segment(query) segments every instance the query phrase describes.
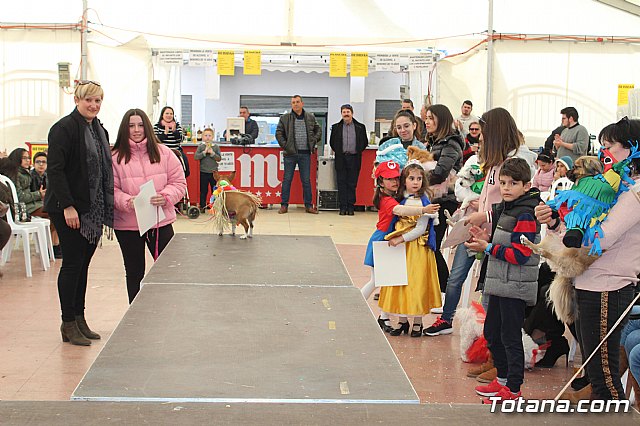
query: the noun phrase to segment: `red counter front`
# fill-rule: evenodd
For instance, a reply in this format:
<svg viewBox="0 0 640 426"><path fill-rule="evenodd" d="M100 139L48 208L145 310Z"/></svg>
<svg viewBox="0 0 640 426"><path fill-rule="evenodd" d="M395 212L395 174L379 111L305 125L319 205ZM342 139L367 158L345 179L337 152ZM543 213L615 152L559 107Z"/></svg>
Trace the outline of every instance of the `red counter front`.
<svg viewBox="0 0 640 426"><path fill-rule="evenodd" d="M372 176L373 172L373 166L376 156L377 150L377 146L371 146L362 153L362 159L361 168L356 189L356 205L363 206L373 206L372 202L375 188L375 181Z"/></svg>
<svg viewBox="0 0 640 426"><path fill-rule="evenodd" d="M264 204L279 204L281 200L281 187L284 175L284 167L281 154L282 150L279 146L244 146L219 144L222 153L229 152L233 153L236 175L232 183L238 189L249 191L261 197ZM188 159L191 173L187 180L190 201L195 206L199 201L199 186L200 182L199 163L194 157L197 146L189 144L182 144L183 149ZM290 190L290 204L304 204L302 187L297 169ZM311 170L310 177L312 189L312 203L316 206L317 159L317 155L313 154L311 158Z"/></svg>

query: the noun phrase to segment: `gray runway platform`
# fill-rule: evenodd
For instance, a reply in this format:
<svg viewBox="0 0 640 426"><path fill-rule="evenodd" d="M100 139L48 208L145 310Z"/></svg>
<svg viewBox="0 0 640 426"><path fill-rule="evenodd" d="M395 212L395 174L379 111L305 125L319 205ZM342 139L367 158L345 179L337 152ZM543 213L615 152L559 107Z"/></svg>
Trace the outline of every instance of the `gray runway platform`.
<svg viewBox="0 0 640 426"><path fill-rule="evenodd" d="M358 289L353 287L291 287L168 284L144 286L92 366L74 392L72 399L110 401L275 402L382 403L418 403L419 399Z"/></svg>
<svg viewBox="0 0 640 426"><path fill-rule="evenodd" d="M322 425L370 425L374 424L412 426L436 425L459 426L476 425L539 426L544 424L581 426L594 424L637 425L640 421L638 413L618 414L491 414L488 406L473 405L425 404L421 405L369 404L328 405L324 404L248 404L144 403L63 401L59 402L37 401L0 401L0 422L5 425L85 426L110 424L125 425L219 425L303 425L307 426Z"/></svg>
<svg viewBox="0 0 640 426"><path fill-rule="evenodd" d="M330 237L306 236L259 235L247 240L240 240L238 236L205 234L176 234L144 279L143 283L161 284L170 283L211 284L246 284L292 286L302 285L325 286L352 286L352 282Z"/></svg>

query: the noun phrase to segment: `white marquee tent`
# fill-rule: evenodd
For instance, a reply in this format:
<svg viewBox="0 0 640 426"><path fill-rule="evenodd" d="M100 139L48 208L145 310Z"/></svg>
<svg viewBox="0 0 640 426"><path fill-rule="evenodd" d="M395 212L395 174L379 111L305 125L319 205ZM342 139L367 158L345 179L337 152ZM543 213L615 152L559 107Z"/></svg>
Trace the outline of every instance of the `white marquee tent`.
<svg viewBox="0 0 640 426"><path fill-rule="evenodd" d="M360 85L399 97L399 84L410 85L413 101L420 105L428 92L434 95L433 102L444 103L456 114L463 99L474 99L476 113L485 111L487 104L509 108L530 145L537 145L559 122L559 109L570 104L579 109L581 121L593 133L622 114L638 115L634 91L628 107L618 107L618 84L635 84L640 88L640 8L637 0L539 0L534 2L521 0L424 0L405 3L387 0L326 0L319 2L296 0L245 0L241 2L186 0L182 1L88 0L87 78L100 81L105 90L105 102L100 117L110 131L115 132L124 111L132 107L142 107L156 120L158 108L167 103L179 106L180 94L194 94L193 115L204 122L217 103L225 103L222 85L231 80L243 81L241 74L221 80L214 67L196 72L190 67L160 65L155 54L160 49L230 49L236 51L236 60L241 67L243 49L257 49L263 52L263 73L253 90L267 93L270 79L282 72L296 90L307 82L297 71L329 72L319 57L334 52L402 53L437 52L441 58L430 72L401 72L386 80L372 72L363 82L353 78L342 79L343 101L352 98ZM0 72L0 149L10 150L28 141L45 141L50 125L73 108L72 96L58 86L58 63L70 62L71 78L80 78L82 0L26 0L2 6L0 41L2 61ZM374 93L359 100L367 128L372 128L375 116L369 103L379 95ZM157 102L152 95L152 80L160 81L160 92ZM490 10L494 37L491 46L487 39ZM337 121L339 114L330 102L329 122ZM203 84L188 84L187 78L202 74ZM265 58L281 58L281 63L265 64ZM488 79L488 57L493 67ZM237 97L224 106L237 105ZM327 76L316 91L330 81Z"/></svg>

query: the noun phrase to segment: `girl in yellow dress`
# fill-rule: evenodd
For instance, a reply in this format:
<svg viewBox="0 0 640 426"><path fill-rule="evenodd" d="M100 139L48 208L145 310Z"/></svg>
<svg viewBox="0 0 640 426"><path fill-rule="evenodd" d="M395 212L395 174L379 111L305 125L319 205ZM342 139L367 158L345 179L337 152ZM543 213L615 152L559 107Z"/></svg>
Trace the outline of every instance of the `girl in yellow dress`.
<svg viewBox="0 0 640 426"><path fill-rule="evenodd" d="M406 256L408 285L382 287L379 300L379 306L383 311L399 315L399 327L389 332L395 336L409 332L408 316L414 317L411 337L418 337L422 336L422 316L429 313L432 308L441 307L441 296L435 256L435 244L434 219L438 217L439 205L430 203L428 196L427 179L425 170L419 162L412 160L407 163L401 175L399 193L404 195L404 199L394 209L395 231L385 236L391 246L406 243ZM426 215L406 216L405 208L415 210L415 206L426 206Z"/></svg>

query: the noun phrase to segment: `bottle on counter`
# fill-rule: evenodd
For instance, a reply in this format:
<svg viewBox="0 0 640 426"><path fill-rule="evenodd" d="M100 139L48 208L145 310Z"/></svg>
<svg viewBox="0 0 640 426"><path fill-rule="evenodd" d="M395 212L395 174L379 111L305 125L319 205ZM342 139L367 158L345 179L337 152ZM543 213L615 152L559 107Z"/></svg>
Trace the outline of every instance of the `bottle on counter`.
<svg viewBox="0 0 640 426"><path fill-rule="evenodd" d="M191 139L191 127L188 125L187 124L185 131L185 142L189 142Z"/></svg>
<svg viewBox="0 0 640 426"><path fill-rule="evenodd" d="M197 141L200 142L202 141L202 129L200 128L198 128L197 135Z"/></svg>
<svg viewBox="0 0 640 426"><path fill-rule="evenodd" d="M196 130L195 131L196 127L195 124L192 124L191 133L191 142L195 144L199 143L198 142Z"/></svg>

